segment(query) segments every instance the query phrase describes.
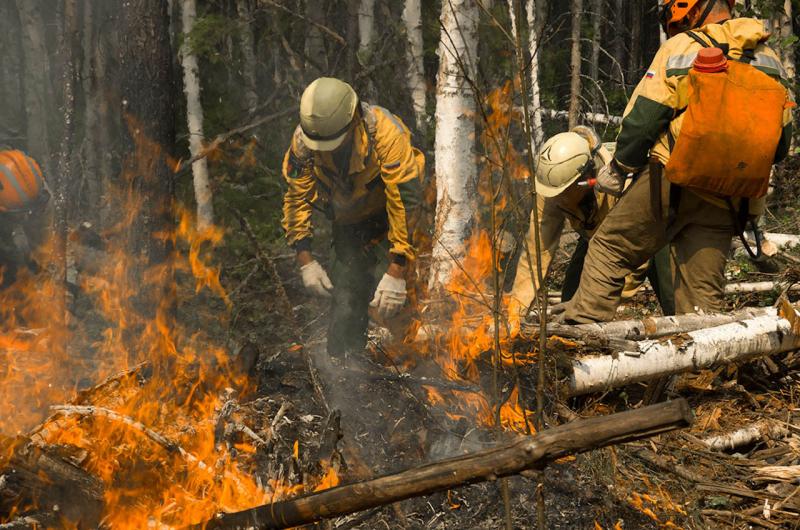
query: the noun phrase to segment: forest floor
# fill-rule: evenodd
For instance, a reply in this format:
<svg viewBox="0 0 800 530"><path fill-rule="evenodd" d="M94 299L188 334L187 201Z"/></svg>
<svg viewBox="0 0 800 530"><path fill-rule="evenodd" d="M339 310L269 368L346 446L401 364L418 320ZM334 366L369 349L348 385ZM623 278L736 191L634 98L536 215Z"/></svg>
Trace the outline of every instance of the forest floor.
<svg viewBox="0 0 800 530"><path fill-rule="evenodd" d="M535 362L497 368L498 385L493 384L490 347L479 346L468 366L442 364L440 358L414 344L393 348L380 328L374 329L367 350L342 362L331 362L325 352L328 305L305 294L290 250L265 236L272 221L244 208L257 235L254 239L230 223L221 244L213 254L229 304L215 290L198 288L206 270L192 262L178 269L177 327L185 331L178 361L169 360L162 366L184 370L157 374L140 367L121 379L81 381L78 386L86 389L67 406L92 405L73 423L54 414L28 435L52 450L73 443L91 454L100 438L119 441L105 445L90 473L111 460L141 471L145 462L178 460L159 476L144 474L151 481L129 507L139 514L147 499L159 515L173 521L175 514L160 505L175 481L189 494L183 500L193 523L231 505L231 511L267 501L256 492L273 491L276 500L370 478L481 449L524 435L528 426L523 409L534 409ZM800 528L800 357L795 353L675 377L664 394L667 399L686 397L697 419L689 429L562 459L538 473L466 486L319 523L317 527L341 529L503 529L507 511L514 529L536 529L536 487L543 482L547 529L705 528ZM560 402L548 392L545 422L551 427L578 417L600 416L644 405L645 383ZM797 178L800 159L794 158L779 171L764 230L800 235ZM798 280L799 247L767 264L754 264L740 254L728 264L730 281ZM74 351L92 352L114 337L94 300L79 294L74 301L75 317L86 329ZM765 420L784 426L783 434L728 451L712 451L702 439L724 433ZM173 444L197 455L206 447L205 461L234 466L216 476L223 488L211 495L212 484L194 484ZM141 444L142 430L132 422L91 416L104 408L122 411L173 441ZM658 306L651 291L641 291L620 310L620 318L658 314ZM730 309L774 304L780 292L730 295ZM240 475L236 482L246 493L237 499L227 499L224 488L234 467L254 483L251 491ZM499 422L487 410L489 401L521 406L519 415ZM469 320L444 322L464 334L470 346L481 344ZM571 251L569 234L554 263L554 278L560 277ZM522 340L511 343L519 359L530 359L534 346ZM198 365L193 352L202 350L214 362ZM195 402L204 415L182 412ZM197 251L203 245L192 243L181 251ZM217 404L203 410L205 397ZM567 340L561 353L573 355ZM230 376L218 377L209 372L229 372ZM42 402L44 410L60 403ZM123 487L112 480L105 487Z"/></svg>
<svg viewBox="0 0 800 530"><path fill-rule="evenodd" d="M360 358L350 358L346 366L330 364L324 352L325 305L304 295L290 252L279 243L269 249L294 312L290 319L281 308L281 291L247 245L239 241L234 250L222 250L223 282L232 296L234 307L227 334L239 342L238 351L249 351L260 359L253 375L259 381L254 424L273 424L274 443L262 457L262 469L293 483L320 484L324 487L365 479L487 446L518 434L483 427L440 406L419 380L446 381L436 366L421 359L410 368L398 365L375 344ZM800 461L800 378L797 355L790 354L769 362L759 361L678 377L666 397L687 397L697 417L692 429L660 436L651 440L594 451L548 467L543 473L548 528L800 528L800 475L776 481L758 475L756 469L771 465L797 466ZM500 481L464 487L333 520L327 528L491 529L504 527L504 505ZM774 232L800 234L795 176L800 162L795 158L779 173L764 230ZM729 452L710 451L699 439L710 435L732 431L764 419L783 421L791 428L788 438L761 441ZM645 385L635 385L596 396L572 399L567 405L580 416L600 415L641 405ZM535 480L519 476L508 479L509 503L514 528L536 528ZM758 281L796 275L795 258L777 259L770 268L739 257L730 262L728 272L731 281ZM619 317L648 315L658 311L653 294L645 291L626 304ZM771 305L777 298L777 292L730 296L730 308ZM561 251L555 269L564 267L570 248ZM533 396L532 388L526 384L526 395ZM532 399L523 404L532 409Z"/></svg>

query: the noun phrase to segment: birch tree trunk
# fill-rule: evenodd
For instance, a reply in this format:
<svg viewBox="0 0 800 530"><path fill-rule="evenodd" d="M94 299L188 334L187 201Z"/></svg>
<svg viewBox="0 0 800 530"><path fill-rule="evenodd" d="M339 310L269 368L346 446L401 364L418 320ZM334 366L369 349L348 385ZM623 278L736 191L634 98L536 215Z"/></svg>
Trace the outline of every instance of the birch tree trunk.
<svg viewBox="0 0 800 530"><path fill-rule="evenodd" d="M475 138L475 124L474 119L476 112L473 90L465 78L473 76L477 46L478 10L475 0L449 0L443 4L441 17L442 29L438 53L440 62L437 80L435 152L437 202L429 286L431 291L441 291L446 285L456 264L453 260L459 260L465 255L465 243L473 213L473 208L476 191L477 166L473 150Z"/></svg>
<svg viewBox="0 0 800 530"><path fill-rule="evenodd" d="M426 98L426 86L424 76L424 69L423 56L424 52L421 13L421 0L406 0L404 5L403 18L408 44L406 50L406 54L408 66L407 73L407 81L415 114L417 131L421 133L426 130L428 119L426 109L427 105Z"/></svg>
<svg viewBox="0 0 800 530"><path fill-rule="evenodd" d="M190 152L193 158L202 152L204 135L203 124L203 110L200 99L200 91L199 70L197 58L191 48L189 39L185 38L181 53L181 60L183 69L184 89L187 100L187 116ZM213 204L206 158L202 157L192 163L193 182L197 207L197 223L198 229L202 230L213 224ZM182 26L183 34L188 37L191 33L196 17L196 0L182 0Z"/></svg>
<svg viewBox="0 0 800 530"><path fill-rule="evenodd" d="M258 101L257 76L256 71L257 65L254 47L254 36L251 22L252 16L252 11L248 0L237 0L236 6L241 27L239 29L239 35L242 58L242 73L244 84L244 99L248 112L253 113L258 105Z"/></svg>
<svg viewBox="0 0 800 530"><path fill-rule="evenodd" d="M580 108L581 75L581 56L580 49L581 27L581 18L583 6L583 0L572 0L571 5L571 59L570 63L571 73L569 111L569 128L571 129L578 124Z"/></svg>
<svg viewBox="0 0 800 530"><path fill-rule="evenodd" d="M800 348L800 337L792 332L792 323L778 316L762 316L755 318L691 332L675 341L647 340L638 342L638 352L621 352L616 355L593 355L577 358L572 363L572 372L565 390L568 395L573 396L623 386L631 383L653 379L667 375L706 368L721 364L747 360L754 357L785 352Z"/></svg>
<svg viewBox="0 0 800 530"><path fill-rule="evenodd" d="M361 65L364 66L370 62L372 52L374 28L374 8L375 0L360 0L358 11L358 25L359 35L358 58Z"/></svg>
<svg viewBox="0 0 800 530"><path fill-rule="evenodd" d="M541 106L539 76L539 50L542 21L537 18L537 2L533 0L526 1L527 22L529 30L528 46L531 55L530 72L531 91L532 121L532 137L533 152L536 153L544 141L543 135ZM539 0L540 5L543 0Z"/></svg>

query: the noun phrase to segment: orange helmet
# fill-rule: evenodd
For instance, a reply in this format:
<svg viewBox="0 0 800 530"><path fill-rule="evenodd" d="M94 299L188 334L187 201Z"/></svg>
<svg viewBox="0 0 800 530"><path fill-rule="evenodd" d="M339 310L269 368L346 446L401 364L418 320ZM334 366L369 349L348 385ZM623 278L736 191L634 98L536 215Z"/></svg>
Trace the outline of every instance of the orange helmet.
<svg viewBox="0 0 800 530"><path fill-rule="evenodd" d="M44 181L41 169L35 160L18 150L2 150L0 154L0 212L20 212L34 208L49 198Z"/></svg>
<svg viewBox="0 0 800 530"><path fill-rule="evenodd" d="M698 4L705 0L660 0L660 17L662 26L665 32L669 36L673 36L683 30L678 29L680 24ZM713 7L719 0L707 0L707 5L705 11L701 16L699 21L698 26L702 26L705 20ZM732 11L735 5L735 0L725 0Z"/></svg>

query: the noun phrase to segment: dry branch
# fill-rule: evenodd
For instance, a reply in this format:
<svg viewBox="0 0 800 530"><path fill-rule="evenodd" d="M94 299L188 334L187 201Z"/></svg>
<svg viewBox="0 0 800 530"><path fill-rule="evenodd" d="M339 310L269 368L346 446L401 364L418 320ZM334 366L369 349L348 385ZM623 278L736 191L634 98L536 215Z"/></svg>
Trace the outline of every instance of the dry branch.
<svg viewBox="0 0 800 530"><path fill-rule="evenodd" d="M51 509L56 506L60 516L81 528L93 528L98 526L103 506L103 486L99 480L72 462L69 455L62 455L54 448L33 443L27 439L19 438L13 440L0 438L0 454L9 456L0 462L0 519L12 514L18 514L21 507L38 506L44 509ZM18 519L11 528L24 528L34 522L46 524L55 516L51 514L31 514L30 518Z"/></svg>
<svg viewBox="0 0 800 530"><path fill-rule="evenodd" d="M771 421L765 420L739 429L726 434L709 437L702 440L710 449L720 451L729 450L733 449L767 439L778 439L786 436L790 433L784 425Z"/></svg>
<svg viewBox="0 0 800 530"><path fill-rule="evenodd" d="M223 514L201 527L207 529L284 528L302 525L367 509L468 484L516 474L526 470L544 467L547 463L567 455L652 436L689 425L692 420L692 414L686 401L682 399L622 413L577 421L544 431L535 437L525 437L506 445L429 464L371 480L348 485L232 514Z"/></svg>
<svg viewBox="0 0 800 530"><path fill-rule="evenodd" d="M648 340L637 342L637 350L610 355L594 355L580 357L573 361L569 379L563 390L566 395L573 396L621 386L686 371L708 368L715 365L746 360L754 357L786 352L800 348L800 336L792 332L792 326L786 319L776 316L763 316L711 328L694 331L667 341Z"/></svg>
<svg viewBox="0 0 800 530"><path fill-rule="evenodd" d="M726 294L746 293L767 292L786 289L786 285L780 282L766 281L760 282L749 282L733 283L726 285L725 290ZM800 291L800 285L791 285L788 290L792 292Z"/></svg>

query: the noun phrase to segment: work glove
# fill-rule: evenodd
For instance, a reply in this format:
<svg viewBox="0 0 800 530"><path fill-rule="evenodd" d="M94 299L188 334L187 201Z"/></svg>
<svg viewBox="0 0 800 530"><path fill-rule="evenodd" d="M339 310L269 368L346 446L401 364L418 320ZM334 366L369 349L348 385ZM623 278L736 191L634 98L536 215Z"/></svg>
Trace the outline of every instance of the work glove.
<svg viewBox="0 0 800 530"><path fill-rule="evenodd" d="M395 315L404 305L406 301L406 282L404 279L395 277L385 272L375 291L374 297L370 304L371 307L376 308L378 315L383 319L387 319Z"/></svg>
<svg viewBox="0 0 800 530"><path fill-rule="evenodd" d="M330 298L333 286L326 272L318 262L314 260L300 267L303 284L306 289L313 295L325 298Z"/></svg>
<svg viewBox="0 0 800 530"><path fill-rule="evenodd" d="M625 181L627 177L623 170L619 167L614 159L598 171L596 178L596 182L594 186L596 190L613 196L617 198L621 196L624 189Z"/></svg>

